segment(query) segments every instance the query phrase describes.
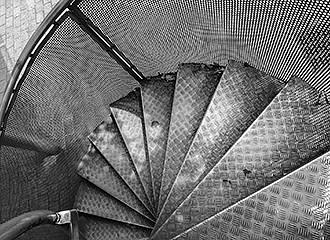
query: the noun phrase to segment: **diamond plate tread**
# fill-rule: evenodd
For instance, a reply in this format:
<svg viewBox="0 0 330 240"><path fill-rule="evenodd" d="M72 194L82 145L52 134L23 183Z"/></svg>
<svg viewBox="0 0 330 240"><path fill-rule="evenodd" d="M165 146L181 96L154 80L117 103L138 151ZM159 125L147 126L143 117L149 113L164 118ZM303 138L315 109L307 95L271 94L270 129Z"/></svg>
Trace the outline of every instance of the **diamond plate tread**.
<svg viewBox="0 0 330 240"><path fill-rule="evenodd" d="M234 61L229 61L206 112L189 149L181 168L169 193L166 201L157 221L155 228L157 230L171 214L224 155L228 150L239 138L274 98L284 86L284 83L256 69Z"/></svg>
<svg viewBox="0 0 330 240"><path fill-rule="evenodd" d="M167 74L169 75L153 77L141 82L142 104L143 102L144 115L146 130L147 141L151 171L154 189L155 203L158 203L161 182L165 156L166 147L168 136L171 115L174 92L176 76L176 74ZM156 210L157 206L155 206Z"/></svg>
<svg viewBox="0 0 330 240"><path fill-rule="evenodd" d="M182 163L194 136L200 124L208 106L221 77L224 67L214 65L196 64L191 63L187 64L181 64L178 69L172 111L166 154L162 179L161 188L158 206L158 214L161 210L172 185L178 173Z"/></svg>
<svg viewBox="0 0 330 240"><path fill-rule="evenodd" d="M100 151L103 156L108 162L117 172L123 179L136 195L144 204L150 210L152 209L140 179L138 175L129 153L124 141L120 133L112 114L110 114L109 118L103 122L89 135L89 139L93 142L94 146Z"/></svg>
<svg viewBox="0 0 330 240"><path fill-rule="evenodd" d="M135 90L129 93L124 97L110 104L111 107L124 110L136 115L137 116L141 118L143 117L143 111L142 113L141 103L140 92L139 88L136 88Z"/></svg>
<svg viewBox="0 0 330 240"><path fill-rule="evenodd" d="M330 235L325 232L326 225L330 217L329 204L330 206L329 190L330 184L329 180L330 174L330 152L314 161L259 192L255 195L250 197L209 219L178 237L177 239L184 240L221 239L262 240L303 239L310 240L327 239Z"/></svg>
<svg viewBox="0 0 330 240"><path fill-rule="evenodd" d="M140 227L127 224L93 216L89 215L84 215L79 218L79 222L80 238L88 240L133 240L147 238L150 234L151 230L147 228Z"/></svg>
<svg viewBox="0 0 330 240"><path fill-rule="evenodd" d="M91 146L87 154L83 158L78 167L77 171L79 175L103 190L109 194L125 204L153 221L154 218L150 212L136 196L129 187L118 174L111 165L109 165L99 152L98 152L94 146Z"/></svg>
<svg viewBox="0 0 330 240"><path fill-rule="evenodd" d="M176 236L191 227L209 218L237 202L277 180L314 159L329 150L330 131L330 105L316 104L318 97L317 92L306 83L299 79L294 78L286 85L280 93L212 170L170 217L153 239L165 239Z"/></svg>
<svg viewBox="0 0 330 240"><path fill-rule="evenodd" d="M81 212L92 215L118 221L121 222L153 229L152 228L155 223L141 215L113 197L90 183L86 181L82 181L77 193L75 203L75 208Z"/></svg>
<svg viewBox="0 0 330 240"><path fill-rule="evenodd" d="M119 108L111 107L111 110L118 125L122 136L124 140L132 159L141 180L147 195L148 196L152 206L155 206L154 202L152 180L150 168L149 158L148 158L146 142L144 127L144 119L139 117L131 112ZM136 92L135 90L136 97L139 101L139 106L142 110L142 105L141 92L139 88Z"/></svg>

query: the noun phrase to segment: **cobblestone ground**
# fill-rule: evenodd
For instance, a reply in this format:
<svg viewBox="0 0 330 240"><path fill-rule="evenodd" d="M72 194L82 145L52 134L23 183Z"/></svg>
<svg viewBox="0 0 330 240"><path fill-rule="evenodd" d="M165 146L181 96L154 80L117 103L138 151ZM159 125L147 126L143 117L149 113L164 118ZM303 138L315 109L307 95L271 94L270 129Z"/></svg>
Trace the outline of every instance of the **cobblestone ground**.
<svg viewBox="0 0 330 240"><path fill-rule="evenodd" d="M11 72L19 56L30 37L42 21L59 0L0 0L0 101L2 98L6 84L10 77Z"/></svg>

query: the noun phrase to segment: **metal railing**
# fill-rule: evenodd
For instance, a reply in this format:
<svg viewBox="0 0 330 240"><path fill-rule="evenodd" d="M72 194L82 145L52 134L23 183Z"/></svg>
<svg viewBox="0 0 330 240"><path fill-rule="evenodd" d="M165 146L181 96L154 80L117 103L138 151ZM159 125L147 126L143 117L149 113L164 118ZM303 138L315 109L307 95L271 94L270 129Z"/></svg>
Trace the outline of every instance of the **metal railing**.
<svg viewBox="0 0 330 240"><path fill-rule="evenodd" d="M79 229L78 224L79 218L77 210L70 210L54 213L50 211L46 210L40 210L28 212L14 218L0 225L0 240L11 240L15 239L29 230L35 227L46 224L59 225L70 224L70 234L71 240L79 240Z"/></svg>
<svg viewBox="0 0 330 240"><path fill-rule="evenodd" d="M11 136L5 136L6 123L21 86L39 52L61 23L64 15L69 15L86 33L126 71L135 79L139 81L145 78L142 74L108 37L103 34L101 30L97 27L79 10L77 6L81 0L60 0L47 16L31 37L19 57L13 70L2 100L0 108L0 147L3 145L21 148L41 152L47 155L55 155L61 152L62 149L56 146L48 146L47 148L41 143L24 141L20 139L16 139Z"/></svg>
<svg viewBox="0 0 330 240"><path fill-rule="evenodd" d="M40 151L41 147L34 143L29 143L19 144L19 139L14 139L4 136L6 122L17 95L22 82L23 75L27 73L33 61L37 55L36 50L41 43L45 41L51 32L55 31L57 24L58 26L57 20L66 10L68 6L72 3L72 0L60 0L50 12L44 20L33 34L24 48L17 61L12 71L10 79L8 83L1 103L0 110L0 145L7 145L17 147L14 143L18 143L22 148L33 150ZM49 155L58 153L58 149L49 149L45 151Z"/></svg>

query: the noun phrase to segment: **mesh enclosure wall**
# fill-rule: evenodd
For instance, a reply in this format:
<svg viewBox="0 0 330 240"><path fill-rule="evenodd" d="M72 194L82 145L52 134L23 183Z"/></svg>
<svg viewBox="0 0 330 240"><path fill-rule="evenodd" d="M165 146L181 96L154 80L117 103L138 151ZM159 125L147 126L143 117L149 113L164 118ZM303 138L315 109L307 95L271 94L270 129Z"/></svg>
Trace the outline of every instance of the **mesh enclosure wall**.
<svg viewBox="0 0 330 240"><path fill-rule="evenodd" d="M32 65L21 87L15 102L8 118L5 135L25 140L31 143L38 143L45 147L58 146L64 149L56 156L46 157L41 153L9 147L1 146L0 155L0 206L0 223L29 210L48 209L55 211L72 208L74 200L75 193L78 188L79 178L76 172L78 162L87 149L87 135L109 114L108 105L133 89L138 83L124 70L68 16L64 16L61 24L40 51ZM52 239L56 239L56 234L46 235ZM43 231L34 231L43 236ZM45 228L47 233L50 228Z"/></svg>
<svg viewBox="0 0 330 240"><path fill-rule="evenodd" d="M330 91L330 87L327 81L330 75L330 20L330 3L326 0L301 1L297 0L264 1L260 0L234 1L227 0L203 1L188 0L170 1L130 1L82 0L78 6L84 14L94 22L118 47L145 76L154 75L158 72L167 72L174 71L179 63L188 62L199 62L208 63L217 62L221 63L229 59L247 62L258 69L283 80L288 80L293 75L297 75L320 90Z"/></svg>
<svg viewBox="0 0 330 240"><path fill-rule="evenodd" d="M230 59L246 62L256 68L282 80L287 81L293 75L300 77L320 91L330 94L330 2L326 0L284 0L274 1L252 0L239 1L221 0L207 1L197 0L132 1L112 0L77 0L77 6L127 57L145 76L149 76L176 71L178 64L190 62L213 63L225 64ZM71 208L79 183L79 178L76 172L77 164L87 150L87 136L108 114L108 105L125 95L137 86L137 82L119 65L85 32L66 14L59 20L60 24L50 38L38 49L36 58L25 76L8 118L5 135L47 148L59 147L63 150L56 156L45 157L43 153L4 146L0 147L0 223L29 210L48 209L56 211ZM64 239L66 235L56 227L48 227L42 226L24 235L22 239Z"/></svg>

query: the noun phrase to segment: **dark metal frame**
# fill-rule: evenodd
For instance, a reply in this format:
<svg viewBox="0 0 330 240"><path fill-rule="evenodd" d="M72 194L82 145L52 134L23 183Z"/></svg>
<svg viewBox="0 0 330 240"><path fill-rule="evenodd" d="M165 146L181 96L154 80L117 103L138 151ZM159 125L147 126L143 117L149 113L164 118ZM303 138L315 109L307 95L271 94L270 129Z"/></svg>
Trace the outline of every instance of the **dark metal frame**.
<svg viewBox="0 0 330 240"><path fill-rule="evenodd" d="M77 210L69 210L56 213L46 210L38 210L36 211L28 212L14 218L0 225L0 240L11 240L15 239L26 232L30 229L34 227L46 224L59 225L70 224L70 236L72 240L79 240L79 230L78 226L79 216Z"/></svg>
<svg viewBox="0 0 330 240"><path fill-rule="evenodd" d="M46 150L44 146L34 142L32 143L25 140L15 138L11 136L5 136L5 131L6 125L10 112L13 107L19 91L33 63L43 47L62 23L69 17L79 25L84 32L85 32L125 70L136 80L139 82L146 78L143 75L106 35L97 27L78 9L78 5L81 0L60 0L47 16L37 29L29 40L18 59L15 65L5 91L0 108L0 147L3 145L19 148L33 150L48 155L54 155L60 153L62 149L56 146L50 146ZM78 225L79 215L76 210L70 210L57 213L53 213L49 211L40 210L27 213L12 219L0 226L0 238L8 240L14 239L25 232L34 227L43 224L70 224L70 229L71 239L75 240L79 240L79 230Z"/></svg>
<svg viewBox="0 0 330 240"><path fill-rule="evenodd" d="M50 146L46 149L44 145L40 145L37 143L33 143L5 135L6 124L11 110L18 95L19 90L27 75L32 65L38 54L49 39L61 24L68 16L80 26L82 30L88 34L93 40L99 44L101 48L105 51L136 80L139 82L145 78L143 75L132 63L102 31L92 23L92 21L88 18L78 9L78 5L82 0L60 0L37 29L29 40L18 59L12 73L0 106L0 147L3 145L32 150L43 153L47 155L55 155L61 152L62 149L57 146Z"/></svg>

